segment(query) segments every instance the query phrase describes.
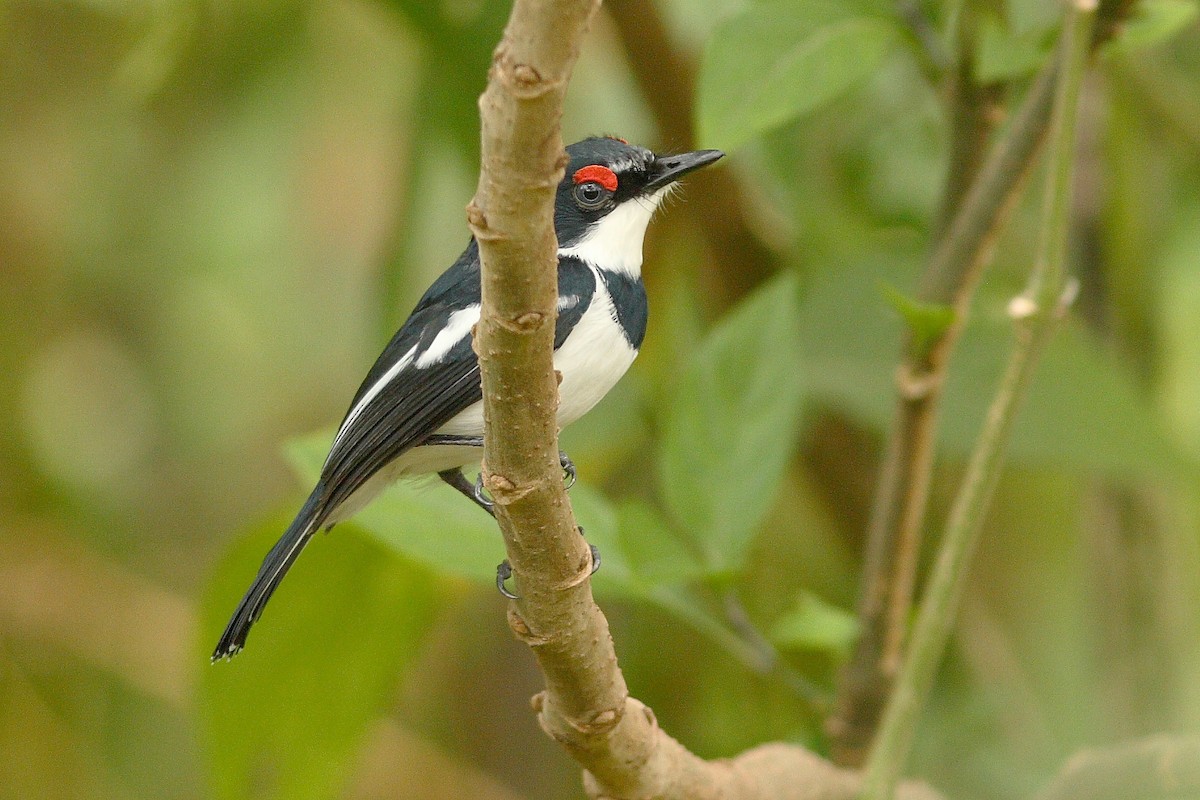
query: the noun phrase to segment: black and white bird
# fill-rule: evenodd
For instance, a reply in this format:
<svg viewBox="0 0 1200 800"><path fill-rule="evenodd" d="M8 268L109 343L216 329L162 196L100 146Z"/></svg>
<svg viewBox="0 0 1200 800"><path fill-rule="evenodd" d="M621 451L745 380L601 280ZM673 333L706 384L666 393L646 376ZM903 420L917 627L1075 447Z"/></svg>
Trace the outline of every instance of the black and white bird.
<svg viewBox="0 0 1200 800"><path fill-rule="evenodd" d="M435 474L487 510L488 502L460 470L481 460L484 433L479 364L472 348L471 333L481 314L480 252L473 238L461 256L432 284L369 371L338 430L317 483L298 515L267 555L214 650L213 660L231 657L243 649L249 630L311 536L351 516L394 480ZM556 194L554 223L558 242L558 294L553 363L561 377L557 418L560 428L584 415L611 389L633 362L646 332L648 306L641 274L643 237L655 209L683 175L721 159L722 151L704 150L668 156L610 137L592 137L566 147L569 162ZM564 468L573 477L573 467L564 455Z"/></svg>

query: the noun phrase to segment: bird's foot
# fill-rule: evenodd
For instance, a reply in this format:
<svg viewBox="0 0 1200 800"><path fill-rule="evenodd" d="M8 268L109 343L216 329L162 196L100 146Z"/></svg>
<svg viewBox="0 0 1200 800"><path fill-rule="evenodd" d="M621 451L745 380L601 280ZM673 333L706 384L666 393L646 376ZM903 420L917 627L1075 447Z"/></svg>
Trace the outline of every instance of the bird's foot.
<svg viewBox="0 0 1200 800"><path fill-rule="evenodd" d="M487 493L484 483L484 477L481 471L477 476L473 487L472 496L472 500L494 517L495 515L495 501Z"/></svg>
<svg viewBox="0 0 1200 800"><path fill-rule="evenodd" d="M500 594L508 599L515 600L519 599L519 596L509 590L506 585L507 580L512 577L512 568L508 560L504 560L497 566L496 573L496 586Z"/></svg>
<svg viewBox="0 0 1200 800"><path fill-rule="evenodd" d="M564 477L564 485L567 490L571 489L576 482L577 478L577 470L572 460L564 450L559 452L560 465L563 471Z"/></svg>
<svg viewBox="0 0 1200 800"><path fill-rule="evenodd" d="M514 574L509 560L504 560L496 568L496 587L500 594L506 598L512 600L520 599L518 595L507 588L507 582ZM601 554L596 546L588 543L591 564L588 576L594 575L601 565ZM585 533L581 525L578 529L581 536Z"/></svg>
<svg viewBox="0 0 1200 800"><path fill-rule="evenodd" d="M601 565L601 555L599 549L594 545L589 543L588 545L591 557L591 567L589 575L593 575L597 572ZM582 528L580 530L582 534Z"/></svg>

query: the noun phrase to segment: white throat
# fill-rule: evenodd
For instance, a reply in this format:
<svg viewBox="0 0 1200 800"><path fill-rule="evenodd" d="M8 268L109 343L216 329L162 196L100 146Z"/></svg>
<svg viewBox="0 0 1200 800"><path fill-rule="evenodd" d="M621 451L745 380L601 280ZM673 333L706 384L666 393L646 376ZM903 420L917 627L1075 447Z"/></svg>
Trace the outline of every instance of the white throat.
<svg viewBox="0 0 1200 800"><path fill-rule="evenodd" d="M580 240L571 246L557 250L559 256L572 256L602 269L639 277L642 264L642 252L644 236L651 217L670 187L665 187L649 195L626 201L598 221L589 226Z"/></svg>

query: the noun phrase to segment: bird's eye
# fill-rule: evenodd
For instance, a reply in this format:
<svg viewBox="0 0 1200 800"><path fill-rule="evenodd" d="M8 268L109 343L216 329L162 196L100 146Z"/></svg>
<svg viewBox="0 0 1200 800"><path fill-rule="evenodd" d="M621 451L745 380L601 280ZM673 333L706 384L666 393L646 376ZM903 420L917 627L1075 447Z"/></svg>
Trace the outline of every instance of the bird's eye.
<svg viewBox="0 0 1200 800"><path fill-rule="evenodd" d="M576 185L574 189L574 196L578 205L585 210L595 210L604 205L611 193L597 181L586 181Z"/></svg>

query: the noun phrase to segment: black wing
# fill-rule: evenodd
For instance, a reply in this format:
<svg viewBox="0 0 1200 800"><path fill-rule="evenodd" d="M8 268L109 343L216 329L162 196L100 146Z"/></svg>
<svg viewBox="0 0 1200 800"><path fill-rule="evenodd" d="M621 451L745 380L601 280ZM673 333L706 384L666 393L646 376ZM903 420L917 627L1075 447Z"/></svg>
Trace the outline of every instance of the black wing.
<svg viewBox="0 0 1200 800"><path fill-rule="evenodd" d="M376 361L357 392L323 467L321 481L325 488L324 510L331 512L381 468L427 438L456 415L481 399L479 369L469 330L443 355L434 362L422 365L421 360L455 313L480 304L480 275L477 249L473 241L460 258L434 283Z"/></svg>
<svg viewBox="0 0 1200 800"><path fill-rule="evenodd" d="M478 248L473 241L457 262L430 287L406 322L389 343L360 387L323 468L321 482L325 488L323 510L331 512L385 465L422 442L459 413L481 399L480 372L469 329L442 357L422 367L421 359L456 313L481 302ZM559 270L560 311L556 325L555 348L560 346L590 304L597 281L591 269L577 259L563 258ZM406 359L408 363L389 377L389 372Z"/></svg>
<svg viewBox="0 0 1200 800"><path fill-rule="evenodd" d="M255 578L231 618L213 654L213 660L230 657L243 648L250 629L303 548L332 512L382 467L428 437L458 413L481 399L479 368L468 331L439 358L421 366L420 355L428 351L453 314L480 302L478 251L473 241L461 258L435 282L377 360L358 391L323 468L321 478L291 525L265 558ZM560 260L560 311L556 325L555 348L559 347L587 309L595 289L595 278L589 267L573 259Z"/></svg>

